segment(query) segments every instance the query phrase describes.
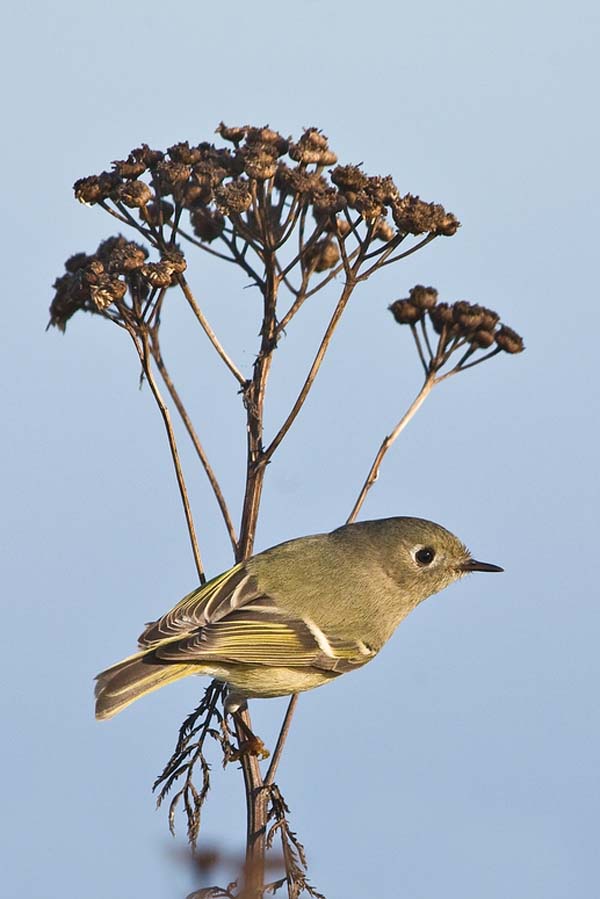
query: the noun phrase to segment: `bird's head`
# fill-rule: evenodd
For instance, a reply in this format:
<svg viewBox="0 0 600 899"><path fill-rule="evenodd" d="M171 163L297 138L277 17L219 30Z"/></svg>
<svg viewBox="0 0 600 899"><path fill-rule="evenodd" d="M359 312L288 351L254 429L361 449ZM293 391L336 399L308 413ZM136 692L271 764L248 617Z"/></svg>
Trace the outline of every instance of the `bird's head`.
<svg viewBox="0 0 600 899"><path fill-rule="evenodd" d="M414 604L442 590L454 581L471 572L503 572L502 568L496 565L475 560L466 547L456 536L441 526L425 519L401 517L385 520L386 554L391 576L398 581L403 590L408 591Z"/></svg>

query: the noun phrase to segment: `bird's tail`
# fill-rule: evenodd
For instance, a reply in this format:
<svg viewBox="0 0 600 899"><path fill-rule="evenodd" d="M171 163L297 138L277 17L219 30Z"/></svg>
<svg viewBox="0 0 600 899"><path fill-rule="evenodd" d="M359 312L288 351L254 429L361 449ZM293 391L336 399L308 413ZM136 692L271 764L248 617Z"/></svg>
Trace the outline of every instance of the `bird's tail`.
<svg viewBox="0 0 600 899"><path fill-rule="evenodd" d="M105 719L113 716L140 697L169 683L191 674L202 674L202 666L197 664L166 663L155 658L153 653L144 652L131 657L115 665L98 675L95 692L96 702L95 714L97 719Z"/></svg>

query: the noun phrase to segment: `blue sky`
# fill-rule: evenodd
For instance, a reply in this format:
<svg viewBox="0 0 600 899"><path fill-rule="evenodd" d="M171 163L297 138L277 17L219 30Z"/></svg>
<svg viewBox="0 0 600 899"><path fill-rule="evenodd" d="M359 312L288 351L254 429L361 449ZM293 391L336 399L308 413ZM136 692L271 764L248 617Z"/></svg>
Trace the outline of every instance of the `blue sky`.
<svg viewBox="0 0 600 899"><path fill-rule="evenodd" d="M505 566L502 577L472 577L419 607L371 666L302 698L278 778L308 853L312 882L331 899L379 894L452 899L548 899L592 893L597 883L596 836L599 784L597 539L598 433L596 250L598 124L596 110L598 10L592 2L423 4L239 3L218 6L93 3L21 4L5 22L3 73L4 264L2 497L4 676L1 690L4 880L6 895L177 898L200 885L180 855L184 830L174 843L149 791L152 780L170 753L179 723L196 702L201 684L188 680L148 697L108 724L92 720L92 677L132 649L141 627L195 586L194 570L161 425L125 338L99 320L75 318L64 335L44 332L53 281L72 252L92 249L115 228L103 212L78 206L70 189L75 178L103 169L143 141L158 147L210 139L218 122L266 124L288 135L312 124L324 129L342 162L361 162L370 174L392 174L400 189L445 204L464 224L454 239L442 239L368 283L350 306L310 400L269 472L257 548L339 525L346 517L378 444L419 388L420 374L409 336L393 325L386 306L416 283L433 284L444 300L467 299L493 307L526 339L526 354L501 357L438 388L391 452L361 517L409 514L432 518L459 534L476 556ZM174 365L231 504L239 504L243 435L239 399L181 307L174 305L163 329ZM214 326L246 372L252 364L259 306L239 277L199 258L190 263L189 278ZM266 427L274 427L298 389L333 295L305 310L275 362ZM232 766L222 775L215 755L215 786L202 826L206 845L241 851L244 831L241 778ZM204 556L211 575L230 565L229 547L205 485L194 471L190 484ZM255 703L255 729L272 742L285 703Z"/></svg>

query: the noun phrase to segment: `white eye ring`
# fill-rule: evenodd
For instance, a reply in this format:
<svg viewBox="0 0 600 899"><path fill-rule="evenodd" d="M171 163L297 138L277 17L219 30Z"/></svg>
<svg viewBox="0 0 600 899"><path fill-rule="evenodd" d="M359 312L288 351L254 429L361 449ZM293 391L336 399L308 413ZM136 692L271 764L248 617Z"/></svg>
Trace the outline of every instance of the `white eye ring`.
<svg viewBox="0 0 600 899"><path fill-rule="evenodd" d="M434 548L430 546L419 545L412 550L411 554L415 562L422 568L428 567L434 560L436 556L436 553Z"/></svg>

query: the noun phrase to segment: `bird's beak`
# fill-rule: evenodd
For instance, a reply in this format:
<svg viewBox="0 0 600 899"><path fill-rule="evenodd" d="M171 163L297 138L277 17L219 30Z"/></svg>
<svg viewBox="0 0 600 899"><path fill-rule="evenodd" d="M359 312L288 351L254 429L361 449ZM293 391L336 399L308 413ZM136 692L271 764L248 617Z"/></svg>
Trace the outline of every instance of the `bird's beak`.
<svg viewBox="0 0 600 899"><path fill-rule="evenodd" d="M503 572L504 570L502 567L492 564L475 560L470 558L460 566L461 570L468 573L469 572L479 571L484 572Z"/></svg>

